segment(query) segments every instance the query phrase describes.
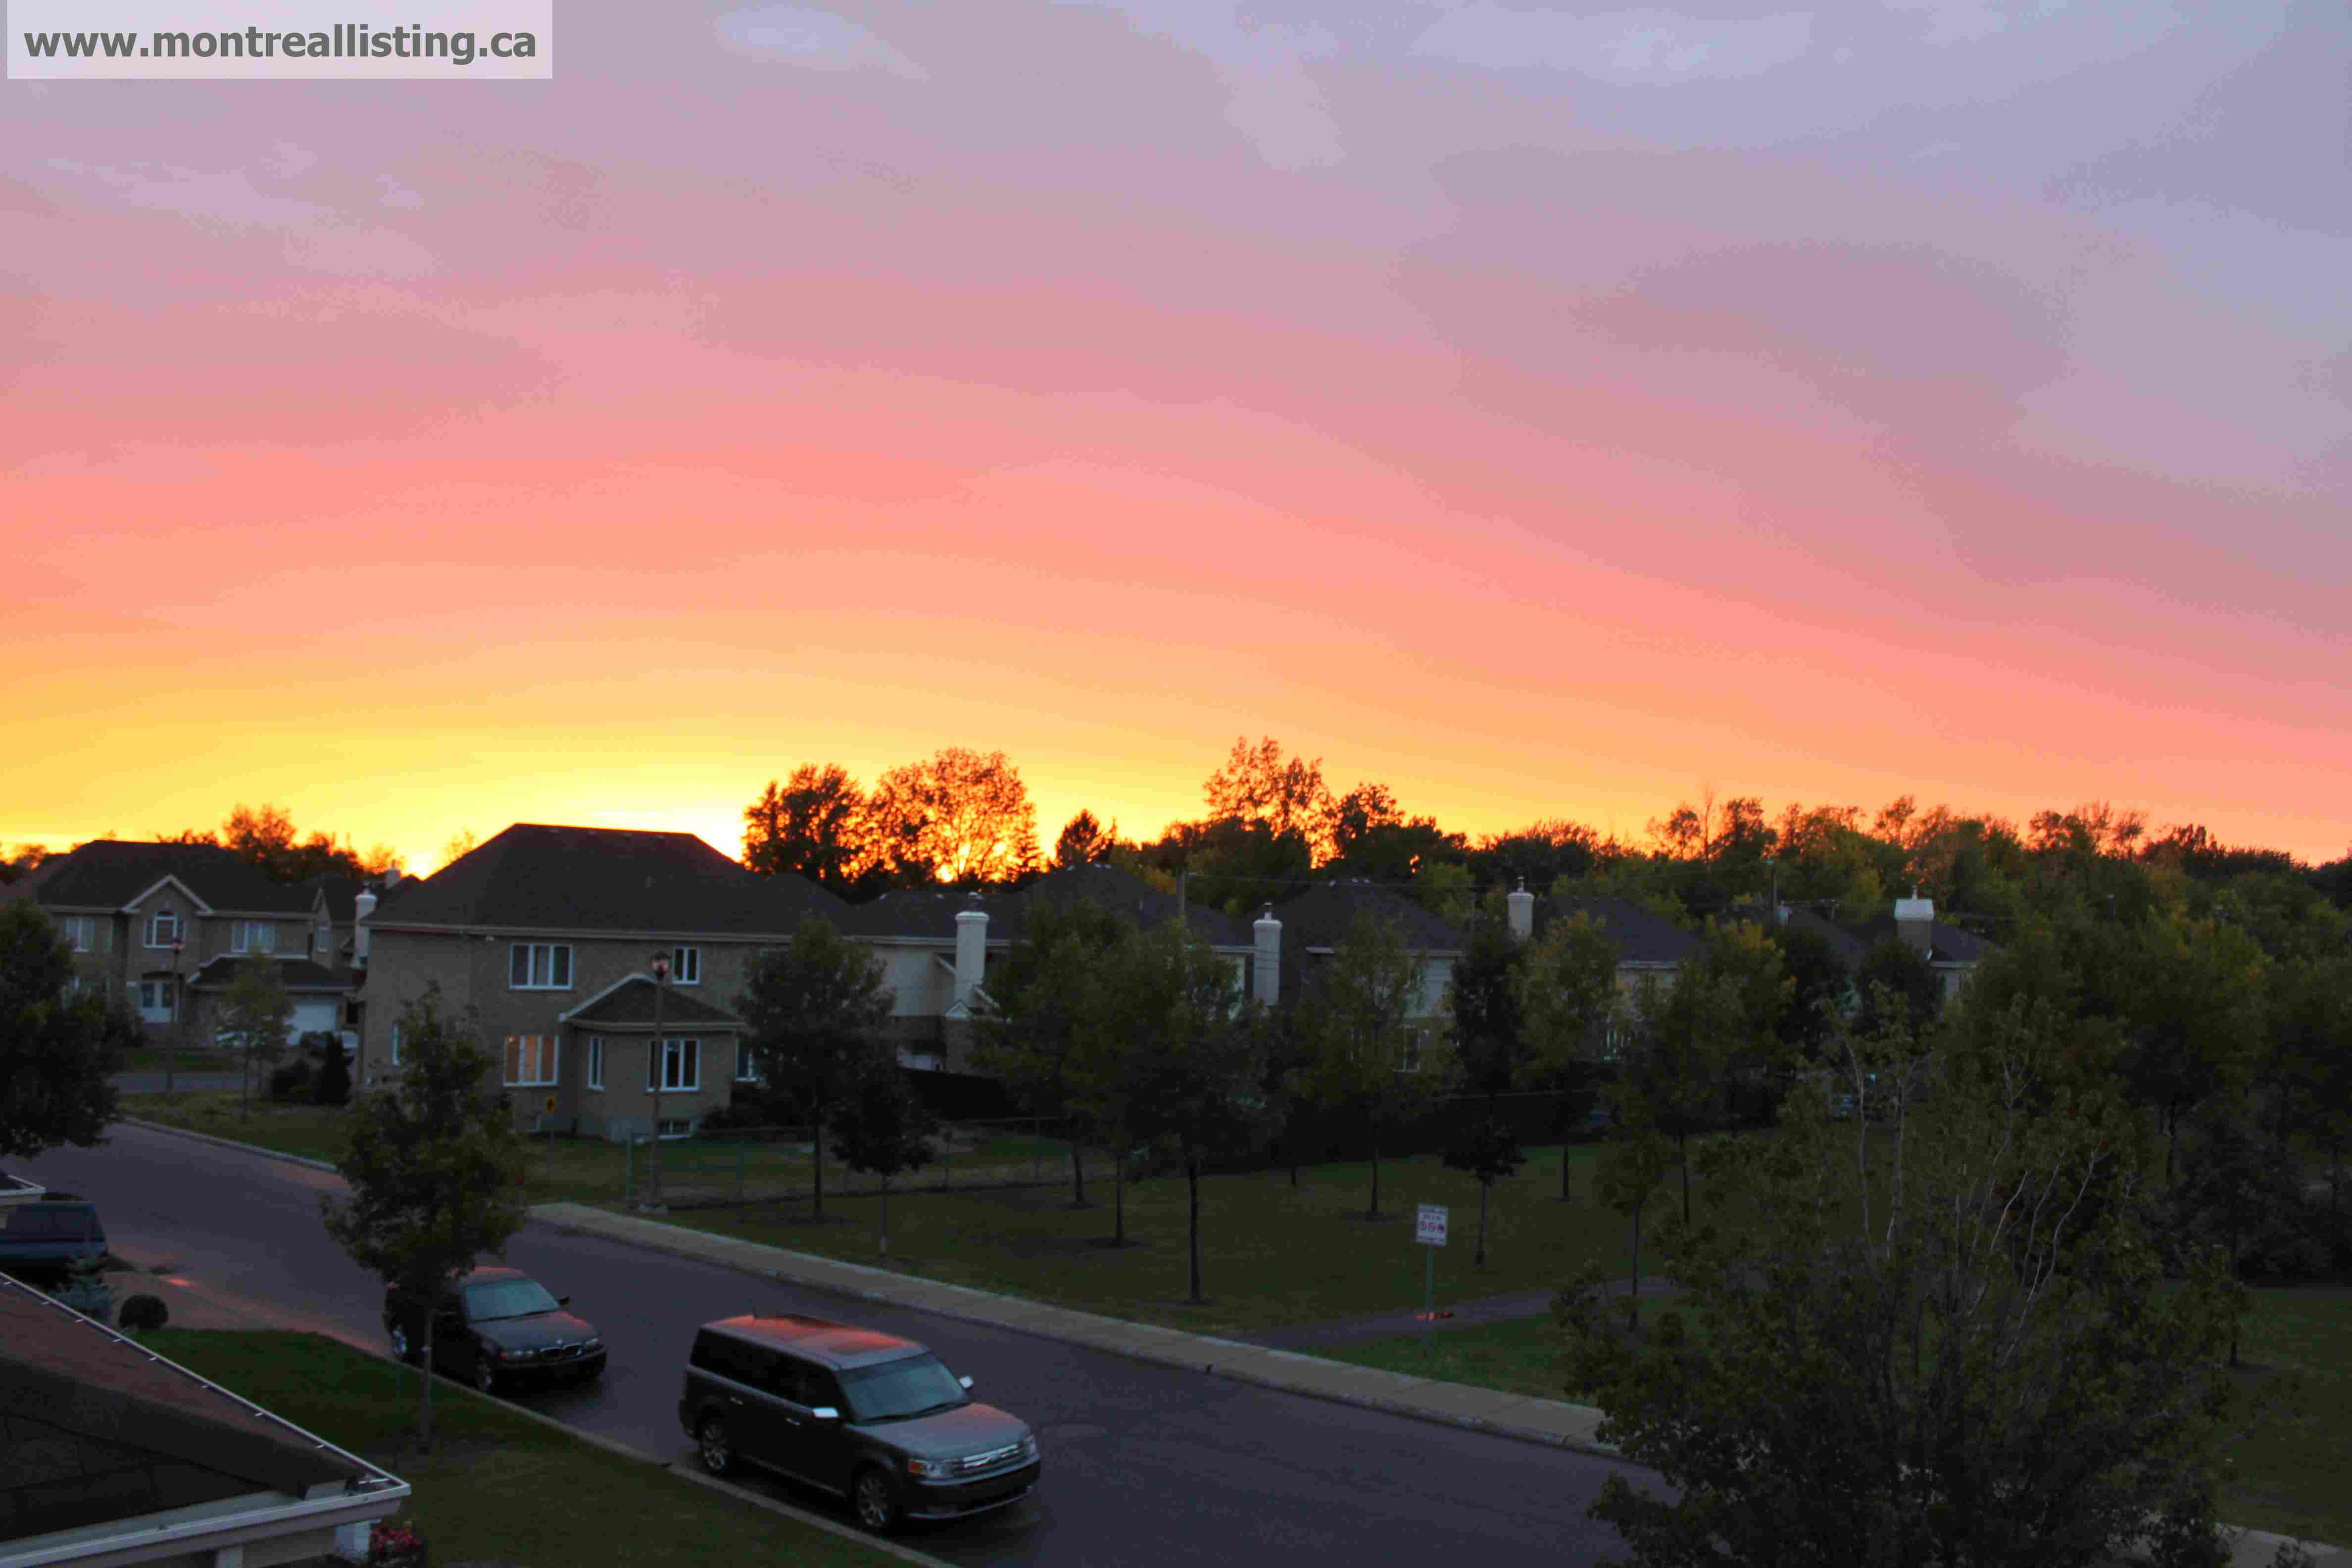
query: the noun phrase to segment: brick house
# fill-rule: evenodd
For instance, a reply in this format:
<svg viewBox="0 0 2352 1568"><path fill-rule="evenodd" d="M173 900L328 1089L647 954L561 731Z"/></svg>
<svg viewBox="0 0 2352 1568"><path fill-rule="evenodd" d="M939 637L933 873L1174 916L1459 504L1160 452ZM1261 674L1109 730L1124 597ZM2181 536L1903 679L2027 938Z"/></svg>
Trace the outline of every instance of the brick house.
<svg viewBox="0 0 2352 1568"><path fill-rule="evenodd" d="M318 963L312 944L319 892L311 887L278 883L230 850L209 845L99 840L47 862L30 896L58 922L74 953L74 985L129 1009L155 1038L184 1024L187 1044L208 1040L227 977L238 963L256 953L274 958L296 1005L289 1039L311 1029L340 1029L352 981Z"/></svg>
<svg viewBox="0 0 2352 1568"><path fill-rule="evenodd" d="M758 952L783 945L810 912L844 923L848 905L797 876L759 877L690 834L516 824L437 872L356 897L355 963L364 973L358 1083L383 1085L401 1072L399 1019L403 1009L436 984L450 1009L473 1009L488 1041L501 1054L500 1081L522 1126L621 1140L654 1132L657 1074L661 1135L686 1135L700 1117L730 1100L732 1085L748 1071L738 998ZM652 961L658 954L671 963L656 1047Z"/></svg>

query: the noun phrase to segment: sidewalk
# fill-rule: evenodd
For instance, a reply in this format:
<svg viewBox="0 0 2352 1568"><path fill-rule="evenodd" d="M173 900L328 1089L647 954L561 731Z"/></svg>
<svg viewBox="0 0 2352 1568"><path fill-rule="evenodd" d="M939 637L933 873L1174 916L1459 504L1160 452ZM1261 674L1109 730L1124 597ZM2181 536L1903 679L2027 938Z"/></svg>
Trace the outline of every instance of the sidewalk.
<svg viewBox="0 0 2352 1568"><path fill-rule="evenodd" d="M598 1237L857 1299L930 1311L953 1319L1083 1345L1148 1363L1197 1371L1275 1389L1533 1443L1618 1458L1617 1450L1596 1436L1602 1415L1597 1409L1340 1363L1269 1345L1210 1337L1066 1309L708 1233L664 1222L569 1203L540 1205L530 1210L533 1220L562 1231ZM2231 1568L2267 1568L2286 1538L2252 1531L2237 1532ZM2306 1542L2315 1568L2352 1568L2352 1552ZM1512 1315L1515 1297L1492 1300L1495 1316ZM1335 1332L1361 1334L1363 1324L1332 1325Z"/></svg>

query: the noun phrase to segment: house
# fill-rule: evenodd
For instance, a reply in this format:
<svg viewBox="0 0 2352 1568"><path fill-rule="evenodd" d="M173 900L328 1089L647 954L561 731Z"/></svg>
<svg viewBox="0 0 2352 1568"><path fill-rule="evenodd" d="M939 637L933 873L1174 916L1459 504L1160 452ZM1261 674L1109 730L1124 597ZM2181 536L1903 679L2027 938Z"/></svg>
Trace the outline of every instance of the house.
<svg viewBox="0 0 2352 1568"><path fill-rule="evenodd" d="M760 877L692 835L519 823L435 873L354 895L354 966L365 974L357 1083L385 1084L401 1072L400 1014L434 985L453 1013L471 1009L501 1057L500 1080L525 1128L618 1139L688 1135L701 1116L729 1101L733 1083L751 1074L738 1000L757 953L786 943L804 916L817 912L842 925L850 906L797 876ZM656 958L669 973L656 981Z"/></svg>
<svg viewBox="0 0 2352 1568"><path fill-rule="evenodd" d="M1933 900L1913 896L1895 900L1891 911L1859 924L1842 924L1804 909L1784 906L1778 911L1783 927L1812 931L1826 941L1849 975L1856 972L1874 949L1892 937L1921 955L1937 976L1946 1000L1957 994L1984 959L1997 950L1996 944L1934 918Z"/></svg>
<svg viewBox="0 0 2352 1568"><path fill-rule="evenodd" d="M882 962L893 1001L890 1031L904 1066L919 1070L971 1071L969 1051L974 1009L988 1004L987 978L1026 932L1029 915L1043 904L1077 898L1126 915L1145 930L1164 926L1176 919L1180 900L1124 869L1092 862L1050 872L1015 891L985 893L923 889L897 891L847 910L838 921L844 932L872 950ZM1257 949L1239 922L1214 909L1185 906L1186 925L1234 967L1242 984L1247 985Z"/></svg>
<svg viewBox="0 0 2352 1568"><path fill-rule="evenodd" d="M1523 942L1538 936L1560 921L1581 915L1596 923L1616 946L1618 956L1616 977L1619 992L1630 997L1645 979L1669 985L1682 965L1698 952L1698 938L1631 899L1609 895L1536 897L1521 886L1506 897L1507 921L1511 933Z"/></svg>
<svg viewBox="0 0 2352 1568"><path fill-rule="evenodd" d="M228 976L238 962L256 954L274 958L297 1004L289 1040L312 1028L340 1028L351 982L315 963L312 942L318 893L313 889L277 882L234 852L211 845L99 840L47 861L30 895L58 922L74 953L74 987L121 1000L157 1037L183 1026L182 1040L192 1043L208 1038Z"/></svg>
<svg viewBox="0 0 2352 1568"><path fill-rule="evenodd" d="M1395 928L1422 968L1422 985L1408 1013L1410 1041L1402 1069L1417 1069L1421 1043L1450 1023L1447 999L1454 966L1467 952L1467 940L1458 929L1414 900L1385 886L1360 879L1340 879L1316 885L1266 910L1253 925L1257 957L1253 971L1255 998L1269 1006L1290 1006L1311 995L1318 978L1363 917L1383 921Z"/></svg>
<svg viewBox="0 0 2352 1568"><path fill-rule="evenodd" d="M243 1564L314 1563L364 1539L371 1522L394 1515L411 1493L408 1483L313 1436L26 1285L0 1276L0 1563L32 1564Z"/></svg>

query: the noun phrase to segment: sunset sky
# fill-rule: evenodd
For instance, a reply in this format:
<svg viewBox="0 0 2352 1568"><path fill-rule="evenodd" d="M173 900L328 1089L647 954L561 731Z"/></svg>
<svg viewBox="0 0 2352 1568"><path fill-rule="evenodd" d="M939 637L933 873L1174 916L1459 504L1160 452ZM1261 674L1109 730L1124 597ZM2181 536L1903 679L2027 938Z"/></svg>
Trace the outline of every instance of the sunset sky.
<svg viewBox="0 0 2352 1568"><path fill-rule="evenodd" d="M1052 836L1080 805L1142 834L1201 809L1200 784L1240 735L1265 735L1474 834L1561 815L1628 835L1700 791L1875 807L1899 794L2013 816L2098 797L2318 860L2352 846L2352 20L2341 4L1901 0L1802 10L1731 0L1619 11L1456 0L627 5L562 0L550 81L0 83L0 651L7 664L0 845L163 835L261 802L431 870L450 836L522 820L688 829L735 853L742 805L799 762L837 761L863 779L952 743L1013 756Z"/></svg>

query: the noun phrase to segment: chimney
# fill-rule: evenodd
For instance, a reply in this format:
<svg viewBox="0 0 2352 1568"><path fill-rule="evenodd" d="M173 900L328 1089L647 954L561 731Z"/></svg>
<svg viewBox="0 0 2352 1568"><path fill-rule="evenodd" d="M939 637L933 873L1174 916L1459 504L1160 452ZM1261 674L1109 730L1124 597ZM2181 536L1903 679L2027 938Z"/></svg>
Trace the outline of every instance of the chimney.
<svg viewBox="0 0 2352 1568"><path fill-rule="evenodd" d="M1271 1008L1278 1003L1282 923L1273 914L1269 904L1253 926L1255 948L1253 968L1253 995L1260 1003Z"/></svg>
<svg viewBox="0 0 2352 1568"><path fill-rule="evenodd" d="M1532 936L1536 900L1535 896L1527 890L1522 878L1517 887L1506 899L1508 929L1513 939L1525 942Z"/></svg>
<svg viewBox="0 0 2352 1568"><path fill-rule="evenodd" d="M1916 896L1916 889L1913 897L1895 900L1895 919L1897 937L1906 946L1925 956L1931 949L1934 907L1931 900Z"/></svg>
<svg viewBox="0 0 2352 1568"><path fill-rule="evenodd" d="M352 961L353 968L365 968L369 960L371 932L366 922L378 903L376 893L364 888L355 898L354 948Z"/></svg>
<svg viewBox="0 0 2352 1568"><path fill-rule="evenodd" d="M968 907L955 914L956 940L954 968L954 1004L969 1006L983 978L989 916L980 906L979 894L969 895Z"/></svg>

